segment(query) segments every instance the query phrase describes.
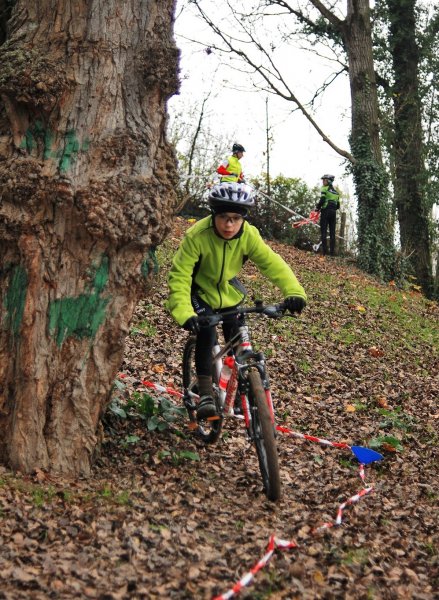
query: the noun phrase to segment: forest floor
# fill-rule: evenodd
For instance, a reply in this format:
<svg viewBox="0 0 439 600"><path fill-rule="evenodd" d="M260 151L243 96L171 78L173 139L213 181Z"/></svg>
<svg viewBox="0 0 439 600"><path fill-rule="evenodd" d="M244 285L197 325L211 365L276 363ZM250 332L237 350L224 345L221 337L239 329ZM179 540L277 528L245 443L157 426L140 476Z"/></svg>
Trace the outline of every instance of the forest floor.
<svg viewBox="0 0 439 600"><path fill-rule="evenodd" d="M308 293L309 305L299 318L276 321L255 318L250 321L255 346L266 353L278 423L293 430L334 441L373 447L384 455L384 460L365 467L365 484L359 476L358 463L351 452L281 435L277 436L283 489L281 501L270 503L263 494L255 450L248 444L241 421L226 420L219 443L207 447L190 432L182 416L170 424L171 406L158 394L137 382L144 379L181 390L181 353L188 334L176 326L164 309L169 262L188 223L179 218L159 255L161 267L147 298L139 304L127 343L122 371L127 377L116 386L112 404L104 420L103 442L90 479L73 482L54 478L40 471L27 478L0 467L0 600L90 598L103 600L134 599L208 599L226 592L264 556L270 536L296 541L298 547L277 551L238 597L249 599L393 599L433 600L439 589L438 567L439 307L416 292L379 284L343 259L324 258L276 243L271 244L290 264ZM275 302L282 299L251 265L246 265L242 279L253 297ZM368 485L374 491L345 507L341 525L315 531L323 523L334 522L339 506Z"/></svg>

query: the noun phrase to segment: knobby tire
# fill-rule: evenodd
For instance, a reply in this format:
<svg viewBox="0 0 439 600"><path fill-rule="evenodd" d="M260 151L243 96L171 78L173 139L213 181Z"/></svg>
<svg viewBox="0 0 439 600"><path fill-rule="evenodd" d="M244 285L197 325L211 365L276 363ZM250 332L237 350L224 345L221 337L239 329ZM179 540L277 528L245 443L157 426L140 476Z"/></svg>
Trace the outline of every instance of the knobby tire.
<svg viewBox="0 0 439 600"><path fill-rule="evenodd" d="M195 365L195 354L196 336L190 336L187 341L183 353L182 371L183 377L183 386L185 390L189 387L191 383L196 376ZM220 434L222 426L222 415L220 419L212 421L203 421L198 423L197 433L204 443L208 444L212 444L216 442ZM193 420L195 416L191 410L187 409L189 414L189 418ZM197 388L195 388L191 391L198 394Z"/></svg>
<svg viewBox="0 0 439 600"><path fill-rule="evenodd" d="M252 434L256 448L261 473L265 492L268 499L272 501L276 501L280 498L281 492L281 487L278 456L274 427L266 400L265 393L259 372L255 371L248 372L249 384L249 398L252 416Z"/></svg>

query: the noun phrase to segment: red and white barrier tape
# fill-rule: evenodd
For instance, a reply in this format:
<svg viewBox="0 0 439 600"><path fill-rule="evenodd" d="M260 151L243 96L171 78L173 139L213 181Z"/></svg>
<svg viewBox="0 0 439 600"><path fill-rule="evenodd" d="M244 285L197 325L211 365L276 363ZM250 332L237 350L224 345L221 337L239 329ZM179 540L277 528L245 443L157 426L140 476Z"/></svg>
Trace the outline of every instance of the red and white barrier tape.
<svg viewBox="0 0 439 600"><path fill-rule="evenodd" d="M286 549L298 547L295 541L282 540L272 535L270 538L266 553L250 571L245 575L227 592L213 598L213 600L228 600L241 591L243 587L247 586L253 581L255 574L269 562L276 549ZM347 506L359 501L360 498L370 493L374 489L368 486L347 500L339 506L335 520L332 522L327 522L316 528L311 532L314 534L325 529L341 525L344 510ZM364 479L364 466L360 464L360 477Z"/></svg>
<svg viewBox="0 0 439 600"><path fill-rule="evenodd" d="M231 598L236 594L240 593L243 588L247 586L253 581L254 577L259 570L266 566L276 549L286 549L295 547L298 545L293 541L283 540L272 535L269 540L265 555L256 563L252 569L233 586L229 591L213 598L213 600L227 600Z"/></svg>
<svg viewBox="0 0 439 600"><path fill-rule="evenodd" d="M347 507L345 506L351 505L359 501L361 497L366 495L373 491L373 487L368 487L363 489L358 493L353 496L339 506L336 517L335 521L325 523L313 530L315 532L328 528L335 526L341 525L343 513L343 510Z"/></svg>
<svg viewBox="0 0 439 600"><path fill-rule="evenodd" d="M183 398L183 394L177 390L173 388L169 387L165 387L146 380L135 380L145 386L156 390L157 391L178 397L179 398ZM126 379L128 375L121 373L117 376L121 379Z"/></svg>
<svg viewBox="0 0 439 600"><path fill-rule="evenodd" d="M272 556L277 549L283 550L297 547L296 542L278 538L272 534L269 540L265 555L254 565L254 567L246 574L227 592L213 598L213 600L228 600L240 592L252 582L257 572L267 565ZM367 495L373 491L373 487L369 486L364 488L341 504L339 505L336 517L334 521L324 523L320 526L314 529L311 533L316 533L325 529L341 525L343 516L343 512L346 507L359 501L362 497ZM284 426L276 426L276 430L289 436L306 440L341 449L351 449L351 446L344 442L334 442L306 434L295 432ZM142 379L141 384L163 393L167 393L181 398L184 395L172 388L161 386ZM360 464L359 469L359 475L364 483L365 477L364 465ZM125 374L119 374L119 378L123 379L127 377Z"/></svg>
<svg viewBox="0 0 439 600"><path fill-rule="evenodd" d="M286 427L277 425L276 430L288 435L294 437L307 440L312 442L316 442L321 444L343 449L349 449L351 448L347 443L343 442L332 442L325 439L320 438L306 434L298 433L300 432L295 432Z"/></svg>

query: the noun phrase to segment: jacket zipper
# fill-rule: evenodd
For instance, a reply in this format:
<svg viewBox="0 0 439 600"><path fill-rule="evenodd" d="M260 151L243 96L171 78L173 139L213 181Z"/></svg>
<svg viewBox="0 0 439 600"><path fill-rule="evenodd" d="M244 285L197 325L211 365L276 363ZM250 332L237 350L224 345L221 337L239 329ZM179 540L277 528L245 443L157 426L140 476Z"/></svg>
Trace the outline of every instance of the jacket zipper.
<svg viewBox="0 0 439 600"><path fill-rule="evenodd" d="M223 276L225 263L226 247L228 243L226 242L225 241L223 248L223 257L221 269L220 276L219 280L217 284L217 289L219 297L220 302L219 303L219 309L223 308L222 307L222 298L220 290L220 286Z"/></svg>

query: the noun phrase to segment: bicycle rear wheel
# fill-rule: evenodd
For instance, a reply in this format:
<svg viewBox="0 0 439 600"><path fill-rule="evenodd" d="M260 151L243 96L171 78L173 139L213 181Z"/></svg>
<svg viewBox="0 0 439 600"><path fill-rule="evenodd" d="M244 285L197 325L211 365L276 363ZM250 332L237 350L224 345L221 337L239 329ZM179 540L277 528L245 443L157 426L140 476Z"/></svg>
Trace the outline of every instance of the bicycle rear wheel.
<svg viewBox="0 0 439 600"><path fill-rule="evenodd" d="M251 409L251 419L252 436L255 444L265 492L268 499L274 501L279 500L281 493L281 487L278 456L274 428L266 401L265 393L259 372L255 371L248 372L249 386L249 401Z"/></svg>
<svg viewBox="0 0 439 600"><path fill-rule="evenodd" d="M197 380L195 366L195 350L196 340L195 336L191 336L187 341L184 349L183 356L182 370L183 378L183 385L185 392L185 397L187 391L198 394ZM190 421L194 426L200 438L207 444L211 444L216 442L220 434L222 425L222 416L218 419L211 421L207 421L197 422L196 417L196 405L192 402L189 406L185 401L185 405L188 411ZM217 403L217 398L213 398Z"/></svg>

